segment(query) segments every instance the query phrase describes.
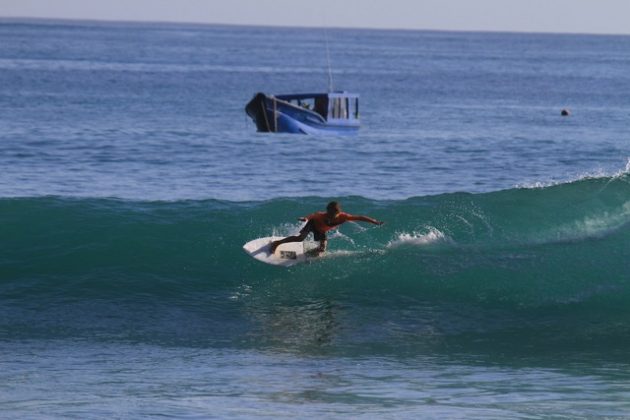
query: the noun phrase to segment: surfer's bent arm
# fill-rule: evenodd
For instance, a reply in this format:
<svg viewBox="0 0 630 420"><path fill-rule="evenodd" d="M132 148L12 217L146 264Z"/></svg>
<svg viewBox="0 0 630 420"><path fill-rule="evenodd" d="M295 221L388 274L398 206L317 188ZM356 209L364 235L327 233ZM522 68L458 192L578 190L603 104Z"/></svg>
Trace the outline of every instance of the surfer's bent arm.
<svg viewBox="0 0 630 420"><path fill-rule="evenodd" d="M377 220L367 216L357 215L352 215L348 214L347 216L347 220L350 221L359 221L371 223L377 225L381 225L385 222L379 221Z"/></svg>

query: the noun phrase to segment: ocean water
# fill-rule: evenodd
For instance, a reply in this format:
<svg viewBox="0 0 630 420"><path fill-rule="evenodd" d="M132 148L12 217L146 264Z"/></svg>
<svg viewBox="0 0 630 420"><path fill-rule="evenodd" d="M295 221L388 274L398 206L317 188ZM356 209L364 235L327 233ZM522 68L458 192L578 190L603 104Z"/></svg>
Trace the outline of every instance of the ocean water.
<svg viewBox="0 0 630 420"><path fill-rule="evenodd" d="M260 134L244 114L244 105L255 92L286 93L324 90L327 85L325 34L319 29L21 20L0 20L0 409L2 418L137 418L162 416L180 418L630 418L630 84L630 37L610 36L355 30L329 29L335 87L361 93L362 130L352 138ZM300 226L296 218L323 208L330 199L339 200L346 211L385 220L383 227L348 222L332 236L326 258L286 270L264 265L244 255L242 243L261 236L293 234ZM571 117L560 117L562 108L570 108Z"/></svg>

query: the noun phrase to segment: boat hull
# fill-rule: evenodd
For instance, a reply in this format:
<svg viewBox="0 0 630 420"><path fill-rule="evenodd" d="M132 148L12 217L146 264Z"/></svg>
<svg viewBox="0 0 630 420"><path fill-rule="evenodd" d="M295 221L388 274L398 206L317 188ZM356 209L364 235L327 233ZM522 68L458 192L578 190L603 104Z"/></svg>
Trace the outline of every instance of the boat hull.
<svg viewBox="0 0 630 420"><path fill-rule="evenodd" d="M245 107L246 113L254 122L259 132L307 134L351 135L357 133L360 125L357 121L353 121L334 123L327 121L320 115L314 111L296 106L277 98L259 92Z"/></svg>

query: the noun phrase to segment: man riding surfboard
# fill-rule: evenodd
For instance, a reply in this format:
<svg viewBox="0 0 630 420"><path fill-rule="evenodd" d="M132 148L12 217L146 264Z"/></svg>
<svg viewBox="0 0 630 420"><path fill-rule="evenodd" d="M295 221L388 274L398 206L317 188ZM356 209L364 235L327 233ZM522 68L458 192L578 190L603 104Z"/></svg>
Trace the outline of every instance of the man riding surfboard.
<svg viewBox="0 0 630 420"><path fill-rule="evenodd" d="M316 252L319 254L326 250L327 240L326 232L335 228L348 221L359 221L371 223L377 225L381 225L385 223L366 216L356 215L352 215L341 211L341 208L338 202L332 201L327 206L325 212L317 212L305 217L300 218L299 220L307 222L298 235L271 242L269 250L272 255L280 244L292 242L300 242L304 241L309 233L313 231L314 239L321 244Z"/></svg>

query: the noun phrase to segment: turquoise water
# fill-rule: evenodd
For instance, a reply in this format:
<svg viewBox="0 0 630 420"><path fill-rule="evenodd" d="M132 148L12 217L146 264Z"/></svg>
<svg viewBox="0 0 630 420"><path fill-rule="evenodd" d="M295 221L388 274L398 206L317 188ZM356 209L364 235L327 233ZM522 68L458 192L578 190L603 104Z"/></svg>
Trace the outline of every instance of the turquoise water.
<svg viewBox="0 0 630 420"><path fill-rule="evenodd" d="M4 20L0 22L0 167L0 399L4 417L209 417L520 418L629 416L630 282L630 142L627 135L630 101L623 88L629 85L630 37L331 30L335 84L362 94L363 131L353 139L258 134L242 109L254 91L286 92L321 90L327 83L321 31L304 29ZM321 208L331 199L340 200L345 210L387 221L382 228L349 222L331 237L329 255L318 261L284 270L261 264L244 255L241 245L255 237L292 234L300 228L297 218ZM573 111L568 119L558 114L565 106Z"/></svg>

